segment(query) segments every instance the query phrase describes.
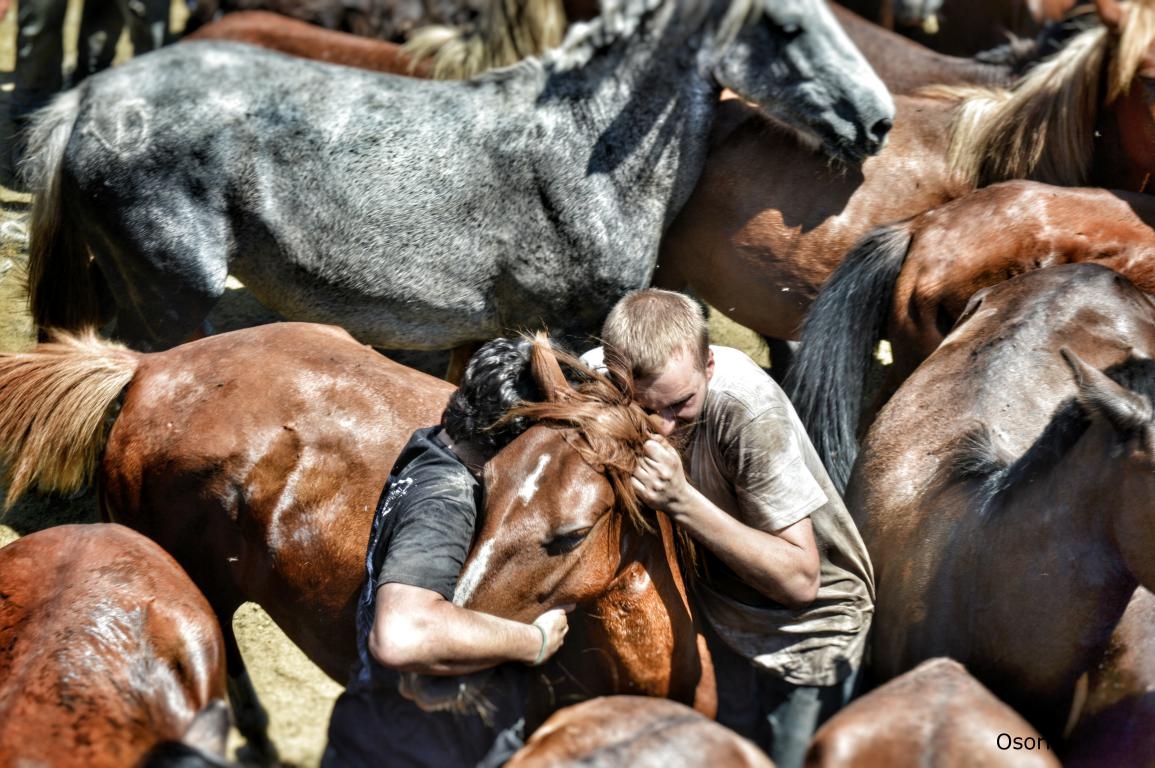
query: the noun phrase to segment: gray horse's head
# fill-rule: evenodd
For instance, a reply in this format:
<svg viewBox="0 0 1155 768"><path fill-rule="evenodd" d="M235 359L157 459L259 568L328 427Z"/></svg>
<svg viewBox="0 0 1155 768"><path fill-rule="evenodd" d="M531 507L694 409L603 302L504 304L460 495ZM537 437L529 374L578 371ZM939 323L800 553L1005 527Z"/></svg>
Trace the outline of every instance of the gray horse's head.
<svg viewBox="0 0 1155 768"><path fill-rule="evenodd" d="M882 82L848 38L823 0L733 0L719 31L720 50L713 71L719 83L761 107L768 114L804 133L818 138L829 154L855 163L880 150L891 127L895 111L893 100Z"/></svg>

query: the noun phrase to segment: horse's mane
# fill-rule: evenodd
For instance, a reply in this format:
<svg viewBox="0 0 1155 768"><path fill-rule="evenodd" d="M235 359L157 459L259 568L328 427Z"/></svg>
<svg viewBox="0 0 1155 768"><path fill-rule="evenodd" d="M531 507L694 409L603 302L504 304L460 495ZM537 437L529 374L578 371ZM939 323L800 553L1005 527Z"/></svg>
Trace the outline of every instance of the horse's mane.
<svg viewBox="0 0 1155 768"><path fill-rule="evenodd" d="M931 477L929 487L948 488L969 481L979 483L978 500L983 509L992 509L1005 494L1038 476L1061 460L1089 428L1096 403L1075 395L1066 399L1058 406L1044 430L1031 446L1017 459L1012 458L998 444L990 430L984 423L965 432L945 449L946 458ZM1143 358L1130 358L1104 371L1108 376L1125 388L1155 402L1155 361ZM1142 427L1141 419L1137 419L1132 428Z"/></svg>
<svg viewBox="0 0 1155 768"><path fill-rule="evenodd" d="M669 4L677 4L690 21L688 30L709 11L710 0L619 0L603 3L601 15L593 19L568 26L561 0L490 0L490 12L483 14L475 30L463 32L446 27L432 26L415 31L404 47L416 67L420 61L433 57L432 77L446 79L465 79L488 73L490 79L499 79L519 70L514 65L539 57L542 64L562 71L578 68L587 63L595 53L633 35L645 20ZM760 17L763 8L762 0L732 0L721 24L719 40L724 45L733 39L743 27Z"/></svg>
<svg viewBox="0 0 1155 768"><path fill-rule="evenodd" d="M567 26L567 20L561 0L490 0L487 10L479 18L475 27L469 30L459 30L448 26L432 25L414 30L403 49L411 57L413 69L426 59L431 60L432 77L439 79L467 79L488 70L512 65L527 57L535 56L560 44Z"/></svg>
<svg viewBox="0 0 1155 768"><path fill-rule="evenodd" d="M923 92L929 95L957 99L960 103L952 128L950 159L953 169L968 183L976 187L1011 179L1029 179L1057 185L1074 186L1086 184L1092 158L1094 123L1101 103L1109 103L1128 91L1140 62L1155 35L1155 4L1150 0L1131 0L1120 36L1117 40L1101 24L1076 36L1058 53L1034 67L1010 89L971 87L934 87ZM1103 67L1109 56L1105 99L1100 96Z"/></svg>

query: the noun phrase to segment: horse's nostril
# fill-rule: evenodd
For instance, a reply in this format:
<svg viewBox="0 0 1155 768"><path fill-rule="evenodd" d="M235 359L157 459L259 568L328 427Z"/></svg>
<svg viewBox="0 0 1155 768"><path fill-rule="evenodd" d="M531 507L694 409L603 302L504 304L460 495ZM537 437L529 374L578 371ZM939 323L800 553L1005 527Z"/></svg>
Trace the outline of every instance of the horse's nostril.
<svg viewBox="0 0 1155 768"><path fill-rule="evenodd" d="M889 118L883 118L875 123L871 128L871 137L880 142L885 138L893 126L893 121Z"/></svg>

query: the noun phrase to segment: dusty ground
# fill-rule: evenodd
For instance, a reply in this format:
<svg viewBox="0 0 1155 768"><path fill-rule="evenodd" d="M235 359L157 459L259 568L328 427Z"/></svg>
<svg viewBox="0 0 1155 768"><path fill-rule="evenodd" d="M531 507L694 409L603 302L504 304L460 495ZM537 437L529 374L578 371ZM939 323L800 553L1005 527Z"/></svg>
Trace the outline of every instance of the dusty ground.
<svg viewBox="0 0 1155 768"><path fill-rule="evenodd" d="M286 763L301 766L317 766L324 744L325 729L331 707L341 688L323 674L292 645L259 607L246 603L234 618L234 626L254 681L271 716L271 735ZM13 351L29 347L33 338L22 289L23 270L26 260L25 223L30 198L0 187L0 351ZM96 521L96 508L91 493L74 498L35 496L25 498L0 519L0 546L17 537L55 524ZM275 318L239 288L224 299L210 320L217 331L268 321ZM712 324L716 342L745 349L766 365L766 352L759 339L749 332L720 319ZM7 108L8 79L14 62L15 11L0 26L0 111ZM80 0L71 0L68 26L74 36ZM183 0L173 3L177 27L182 21ZM122 57L131 52L122 42Z"/></svg>

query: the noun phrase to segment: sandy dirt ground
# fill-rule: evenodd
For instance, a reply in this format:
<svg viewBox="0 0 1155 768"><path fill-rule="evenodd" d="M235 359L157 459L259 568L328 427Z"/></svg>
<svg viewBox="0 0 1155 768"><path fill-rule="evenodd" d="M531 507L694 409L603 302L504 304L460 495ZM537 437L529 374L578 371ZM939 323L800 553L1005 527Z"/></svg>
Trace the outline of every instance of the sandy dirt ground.
<svg viewBox="0 0 1155 768"><path fill-rule="evenodd" d="M258 606L247 603L237 612L233 624L256 687L271 717L271 735L286 765L317 766L323 749L328 715L341 687L318 670L281 632ZM23 285L27 243L26 223L30 197L0 187L0 351L17 351L31 346L34 336L27 313ZM96 506L91 492L70 498L31 494L20 501L0 519L0 546L19 536L56 524L97 521ZM209 320L217 332L277 319L240 287L231 290ZM716 342L745 349L766 366L766 349L755 335L719 317L711 323ZM14 11L0 26L0 110L6 110L14 52ZM73 38L78 18L79 0L71 0L68 27ZM442 360L436 356L413 357L414 364L428 369ZM183 23L183 0L173 3L176 29ZM130 47L122 39L121 58L130 55ZM239 742L234 733L230 749L235 750Z"/></svg>

